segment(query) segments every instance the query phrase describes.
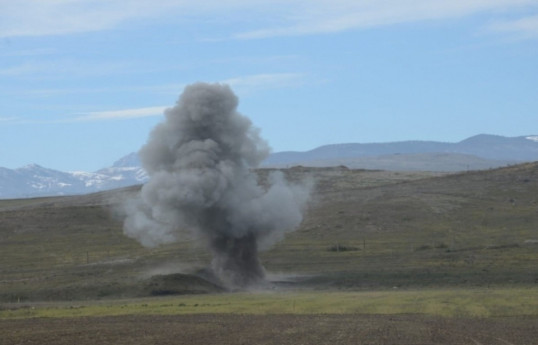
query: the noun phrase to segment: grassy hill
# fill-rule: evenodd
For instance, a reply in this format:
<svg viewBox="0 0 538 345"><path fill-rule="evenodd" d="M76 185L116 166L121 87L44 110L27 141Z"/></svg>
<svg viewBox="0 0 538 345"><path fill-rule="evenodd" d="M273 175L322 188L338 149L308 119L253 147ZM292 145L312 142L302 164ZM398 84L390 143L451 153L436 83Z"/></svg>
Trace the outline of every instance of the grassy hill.
<svg viewBox="0 0 538 345"><path fill-rule="evenodd" d="M445 175L441 174L351 170L344 168L311 168L297 167L284 170L290 179L314 178L316 185L310 207L300 228L260 256L270 278L278 286L292 286L320 289L345 289L360 290L420 287L503 286L536 286L538 280L538 162L491 170ZM163 293L198 293L219 291L218 287L191 274L205 267L211 259L205 249L196 243L178 243L153 249L144 248L124 235L117 205L125 198L135 194L139 187L82 196L0 201L0 301L63 300L147 296ZM258 172L262 182L269 170L263 169Z"/></svg>

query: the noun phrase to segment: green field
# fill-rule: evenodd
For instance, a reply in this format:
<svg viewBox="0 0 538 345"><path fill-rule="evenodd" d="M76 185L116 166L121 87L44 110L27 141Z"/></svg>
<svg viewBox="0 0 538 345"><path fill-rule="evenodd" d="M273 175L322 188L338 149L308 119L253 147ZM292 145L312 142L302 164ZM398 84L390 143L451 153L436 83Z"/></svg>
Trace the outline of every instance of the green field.
<svg viewBox="0 0 538 345"><path fill-rule="evenodd" d="M102 301L24 304L8 304L0 312L0 319L41 318L59 318L101 316L143 315L221 314L252 314L256 315L279 314L366 314L373 315L420 314L455 318L460 317L508 317L521 316L538 317L538 288L514 289L431 289L396 291L362 292L322 292L316 291L272 292L266 291L194 295Z"/></svg>

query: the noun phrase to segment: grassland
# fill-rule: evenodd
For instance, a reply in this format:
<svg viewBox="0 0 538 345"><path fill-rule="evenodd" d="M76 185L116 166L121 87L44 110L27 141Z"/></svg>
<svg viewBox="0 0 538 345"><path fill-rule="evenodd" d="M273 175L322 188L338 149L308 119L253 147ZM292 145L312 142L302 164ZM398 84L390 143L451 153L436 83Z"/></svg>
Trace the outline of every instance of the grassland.
<svg viewBox="0 0 538 345"><path fill-rule="evenodd" d="M407 289L461 287L532 287L538 284L538 164L528 164L494 170L447 175L351 170L340 168L317 169L293 168L285 171L290 179L313 178L316 182L311 205L300 228L275 246L261 254L261 259L268 272L285 277L280 286L337 290ZM121 218L117 213L119 200L137 192L137 187L114 192L74 197L0 201L0 302L97 299L151 295L149 278L154 274L192 273L206 266L211 260L204 247L194 242L178 243L148 250L122 234ZM198 281L189 286L183 277L178 293L215 292L213 288ZM259 173L262 183L268 171L264 170Z"/></svg>
<svg viewBox="0 0 538 345"><path fill-rule="evenodd" d="M321 169L296 167L284 171L292 181L311 177L316 182L310 207L300 228L260 255L270 281L260 292L227 293L194 274L208 265L210 257L200 244L186 241L149 250L123 235L118 204L138 191L138 187L86 196L0 201L0 332L10 331L11 343L32 342L33 335L24 336L23 328L36 319L43 334L56 326L55 319L75 324L82 320L104 334L113 329L112 322L120 333L135 324L154 336L124 343L149 344L158 339L164 344L183 337L175 332L169 332L170 338L162 338L153 322L172 323L207 322L245 331L241 324L250 324L263 334L276 336L275 329L268 326L268 321L289 331L289 338L266 342L250 333L243 338L221 338L223 343L280 343L300 339L305 343L382 344L401 343L450 344L532 344L538 337L538 212L538 162L492 170L453 174L405 173L327 168ZM51 343L121 343L133 337L76 338L77 329L64 338ZM195 328L196 341L186 339L183 343L202 343L208 328ZM350 331L339 328L341 322L348 322ZM268 171L263 169L259 173L262 184ZM372 327L363 330L358 322ZM335 334L340 334L345 341L339 341ZM151 330L141 324L153 324ZM473 334L471 325L480 331Z"/></svg>
<svg viewBox="0 0 538 345"><path fill-rule="evenodd" d="M61 318L107 316L142 315L227 314L248 314L257 315L280 314L306 315L315 314L358 314L381 315L416 314L457 318L465 318L476 317L480 318L517 317L524 316L538 318L538 300L536 296L538 290L533 288L506 288L504 289L430 289L395 291L342 292L314 291L294 291L290 292L274 291L186 295L150 298L127 299L108 301L85 301L55 303L7 304L0 311L0 319L49 318Z"/></svg>

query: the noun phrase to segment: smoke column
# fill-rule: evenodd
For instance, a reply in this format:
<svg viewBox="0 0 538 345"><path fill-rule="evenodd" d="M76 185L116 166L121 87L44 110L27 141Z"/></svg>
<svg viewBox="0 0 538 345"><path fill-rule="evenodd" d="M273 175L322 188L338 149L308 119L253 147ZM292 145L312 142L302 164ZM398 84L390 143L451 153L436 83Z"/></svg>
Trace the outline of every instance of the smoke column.
<svg viewBox="0 0 538 345"><path fill-rule="evenodd" d="M266 248L283 237L285 232L294 230L302 220L302 213L309 195L308 186L289 184L279 171L269 175L267 184L259 186L256 174L251 171L269 154L269 148L249 119L237 112L238 99L228 85L197 83L186 87L175 106L165 111L165 121L154 128L146 144L139 152L140 159L150 178L142 188L139 198L130 203L124 223L124 232L149 247L180 240L191 235L205 243L213 255L211 267L214 273L225 286L236 288L246 287L262 282L264 278L264 270L258 258L258 250Z"/></svg>

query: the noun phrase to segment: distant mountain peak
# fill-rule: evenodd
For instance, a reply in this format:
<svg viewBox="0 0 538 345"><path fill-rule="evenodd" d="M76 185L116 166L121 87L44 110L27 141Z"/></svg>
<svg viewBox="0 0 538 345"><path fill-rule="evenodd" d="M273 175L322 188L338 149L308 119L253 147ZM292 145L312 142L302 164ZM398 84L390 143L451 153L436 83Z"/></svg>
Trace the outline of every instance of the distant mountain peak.
<svg viewBox="0 0 538 345"><path fill-rule="evenodd" d="M18 170L32 170L41 169L45 169L45 168L35 163L30 163L32 164L28 164L17 169Z"/></svg>
<svg viewBox="0 0 538 345"><path fill-rule="evenodd" d="M506 139L508 138L499 135L483 134L477 134L479 135L472 136L463 140L459 142L459 144L463 144L474 143L472 144L479 143L485 143L494 142L500 140Z"/></svg>
<svg viewBox="0 0 538 345"><path fill-rule="evenodd" d="M140 160L137 153L133 152L121 158L113 163L112 167L118 168L121 167L139 167L141 164Z"/></svg>
<svg viewBox="0 0 538 345"><path fill-rule="evenodd" d="M0 168L0 199L34 197L43 196L66 195L84 194L134 185L142 183L147 180L147 175L139 165L138 157L134 153L119 160L115 163L120 166L103 169L97 172L86 172L82 171L64 172L46 168L36 164L30 164L17 169Z"/></svg>

